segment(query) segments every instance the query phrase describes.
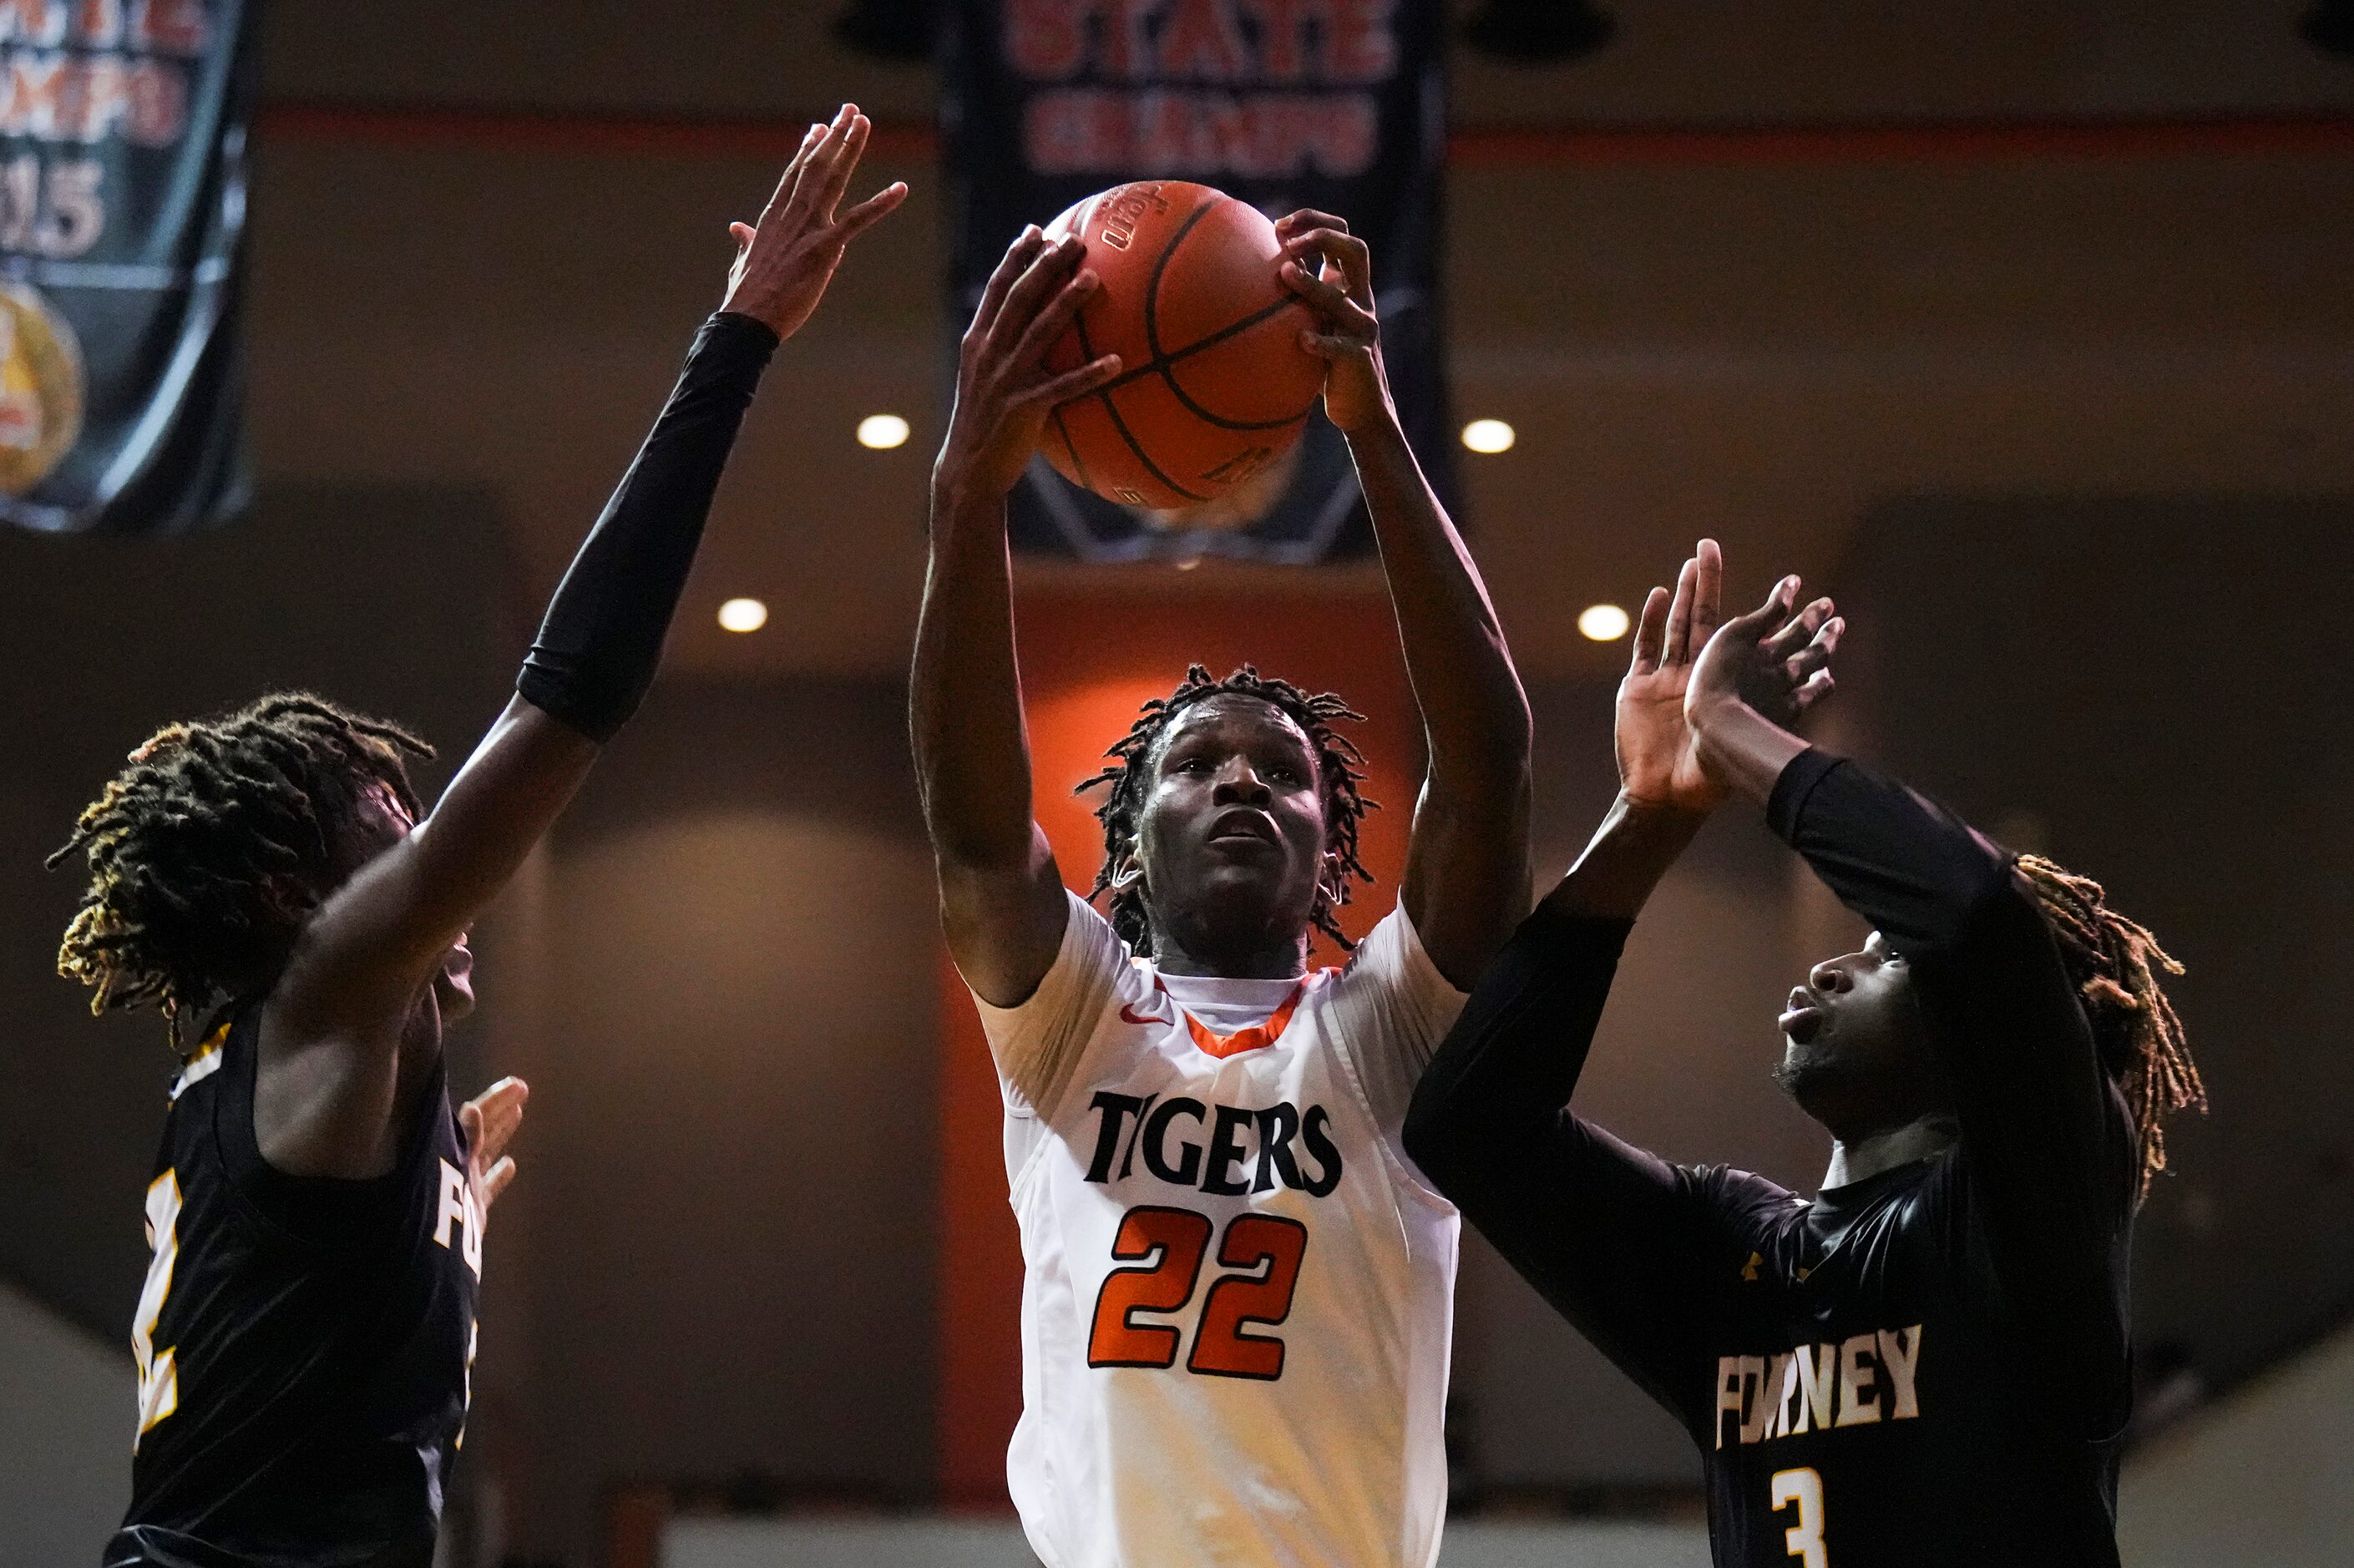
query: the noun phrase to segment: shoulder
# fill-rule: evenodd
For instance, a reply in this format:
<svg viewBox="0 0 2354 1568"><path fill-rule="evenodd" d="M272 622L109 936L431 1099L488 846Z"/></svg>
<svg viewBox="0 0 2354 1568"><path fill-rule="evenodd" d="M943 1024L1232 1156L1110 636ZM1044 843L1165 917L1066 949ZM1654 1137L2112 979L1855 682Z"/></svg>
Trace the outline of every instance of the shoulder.
<svg viewBox="0 0 2354 1568"><path fill-rule="evenodd" d="M1332 1000L1378 998L1437 1021L1438 1033L1450 1025L1468 998L1441 973L1425 948L1420 936L1401 902L1384 916L1360 943L1327 989Z"/></svg>
<svg viewBox="0 0 2354 1568"><path fill-rule="evenodd" d="M1008 1108L1017 1115L1051 1114L1055 1102L1072 1079L1104 1019L1122 1005L1141 1000L1150 982L1130 949L1090 903L1067 890L1068 912L1061 944L1046 973L1028 998L1009 1007L997 1007L974 992L972 999L999 1075Z"/></svg>
<svg viewBox="0 0 2354 1568"><path fill-rule="evenodd" d="M1746 1242L1776 1236L1801 1222L1810 1204L1806 1197L1767 1178L1725 1164L1695 1166L1671 1165L1680 1185L1692 1201L1717 1215L1734 1236Z"/></svg>

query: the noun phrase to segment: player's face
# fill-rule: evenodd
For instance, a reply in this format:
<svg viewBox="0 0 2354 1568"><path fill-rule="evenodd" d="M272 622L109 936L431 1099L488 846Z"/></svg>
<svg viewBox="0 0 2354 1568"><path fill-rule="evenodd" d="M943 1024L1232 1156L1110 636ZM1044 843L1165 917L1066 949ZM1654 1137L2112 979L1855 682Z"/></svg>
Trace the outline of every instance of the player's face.
<svg viewBox="0 0 2354 1568"><path fill-rule="evenodd" d="M1861 950L1818 963L1792 992L1778 1022L1785 1039L1785 1057L1775 1076L1808 1113L1844 1139L1903 1124L1940 1107L1939 1081L1916 1006L1907 964L1876 931Z"/></svg>
<svg viewBox="0 0 2354 1568"><path fill-rule="evenodd" d="M1162 737L1140 824L1138 857L1154 920L1198 957L1251 951L1297 941L1305 931L1314 906L1325 850L1325 819L1317 758L1304 731L1269 703L1240 695L1209 698L1183 711Z"/></svg>
<svg viewBox="0 0 2354 1568"><path fill-rule="evenodd" d="M353 841L357 853L349 868L353 873L392 847L415 828L415 821L404 804L389 788L376 783L365 792L359 803L358 821ZM445 1024L462 1019L472 1011L476 1001L472 982L472 959L466 933L461 933L444 955L430 981L440 1021Z"/></svg>

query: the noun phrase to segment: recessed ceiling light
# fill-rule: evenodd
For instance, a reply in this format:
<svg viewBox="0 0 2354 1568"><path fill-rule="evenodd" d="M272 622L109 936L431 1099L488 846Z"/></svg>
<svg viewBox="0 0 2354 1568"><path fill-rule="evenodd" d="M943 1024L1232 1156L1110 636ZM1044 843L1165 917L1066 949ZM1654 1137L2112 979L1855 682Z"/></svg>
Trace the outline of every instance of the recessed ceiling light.
<svg viewBox="0 0 2354 1568"><path fill-rule="evenodd" d="M1516 434L1512 427L1501 419L1484 418L1470 421L1463 428L1460 438L1464 446L1476 452L1486 454L1500 453L1511 449L1515 443Z"/></svg>
<svg viewBox="0 0 2354 1568"><path fill-rule="evenodd" d="M732 632L747 633L758 630L766 623L769 615L768 607L758 599L739 597L728 599L718 609L717 619L722 628Z"/></svg>
<svg viewBox="0 0 2354 1568"><path fill-rule="evenodd" d="M870 449L885 450L902 446L909 438L912 429L907 420L896 414L880 413L868 416L862 419L856 428L856 438L860 444Z"/></svg>
<svg viewBox="0 0 2354 1568"><path fill-rule="evenodd" d="M1579 616L1576 624L1581 633L1590 640L1601 642L1613 641L1625 636L1630 628L1630 619L1627 610L1616 604L1601 603L1587 607Z"/></svg>

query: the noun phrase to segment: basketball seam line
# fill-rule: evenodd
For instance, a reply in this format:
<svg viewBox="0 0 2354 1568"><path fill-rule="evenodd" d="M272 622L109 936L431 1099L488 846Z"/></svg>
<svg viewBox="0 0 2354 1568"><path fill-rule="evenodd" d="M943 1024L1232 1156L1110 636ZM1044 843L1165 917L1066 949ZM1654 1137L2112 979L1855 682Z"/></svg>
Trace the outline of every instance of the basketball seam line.
<svg viewBox="0 0 2354 1568"><path fill-rule="evenodd" d="M1214 196L1199 204L1161 249L1150 275L1144 300L1143 321L1150 359L1144 371L1156 371L1182 407L1205 422L1228 430L1257 430L1280 429L1306 417L1308 409L1288 418L1261 422L1231 420L1213 414L1191 398L1167 368L1178 356L1163 351L1157 330L1158 293L1170 260L1194 227L1229 196ZM1291 302L1279 300L1276 304L1189 347L1183 353L1196 352L1268 317ZM1099 389L1108 394L1112 387Z"/></svg>
<svg viewBox="0 0 2354 1568"><path fill-rule="evenodd" d="M1278 429L1305 418L1313 407L1313 401L1298 414L1271 421L1253 422L1228 420L1203 409L1182 392L1169 373L1169 367L1267 320L1298 302L1284 299L1178 350L1154 357L1137 368L1124 372L1097 391L1107 394L1155 374L1161 375L1189 409L1206 421L1233 429Z"/></svg>
<svg viewBox="0 0 2354 1568"><path fill-rule="evenodd" d="M1106 389L1099 389L1094 396L1100 400L1117 432L1140 462L1156 479L1178 494L1196 502L1208 501L1209 497L1198 495L1177 483L1151 459L1133 435ZM1082 316L1074 320L1080 337L1082 352L1092 356L1093 353ZM1076 455L1076 444L1071 442L1075 459Z"/></svg>

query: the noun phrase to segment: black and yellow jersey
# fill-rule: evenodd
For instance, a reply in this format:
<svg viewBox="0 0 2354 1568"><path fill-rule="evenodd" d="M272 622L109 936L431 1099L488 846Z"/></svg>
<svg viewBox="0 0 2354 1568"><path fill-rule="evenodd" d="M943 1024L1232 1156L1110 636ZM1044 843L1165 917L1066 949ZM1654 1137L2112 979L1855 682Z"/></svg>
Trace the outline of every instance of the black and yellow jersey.
<svg viewBox="0 0 2354 1568"><path fill-rule="evenodd" d="M218 1021L174 1082L160 1155L144 1206L153 1257L133 1329L140 1383L132 1507L103 1555L106 1567L422 1568L431 1561L445 1485L467 1414L482 1220L467 1177L466 1148L438 1064L390 1173L362 1181L292 1177L270 1166L257 1147L253 1110L261 1006L256 1001Z"/></svg>
<svg viewBox="0 0 2354 1568"><path fill-rule="evenodd" d="M1567 1108L1631 922L1568 916L1541 906L1485 976L1418 1088L1405 1141L1423 1169L1531 1283L1687 1429L1700 1450L1718 1568L2059 1564L2114 1568L2117 1457L2131 1402L2126 1276L2139 1156L2125 1102L2105 1074L2049 929L2003 853L1936 806L1853 763L1810 750L1785 769L1768 821L1907 963L1931 1047L1952 1089L1959 1137L1936 1155L1808 1198L1740 1170L1675 1164L1626 1143Z"/></svg>

